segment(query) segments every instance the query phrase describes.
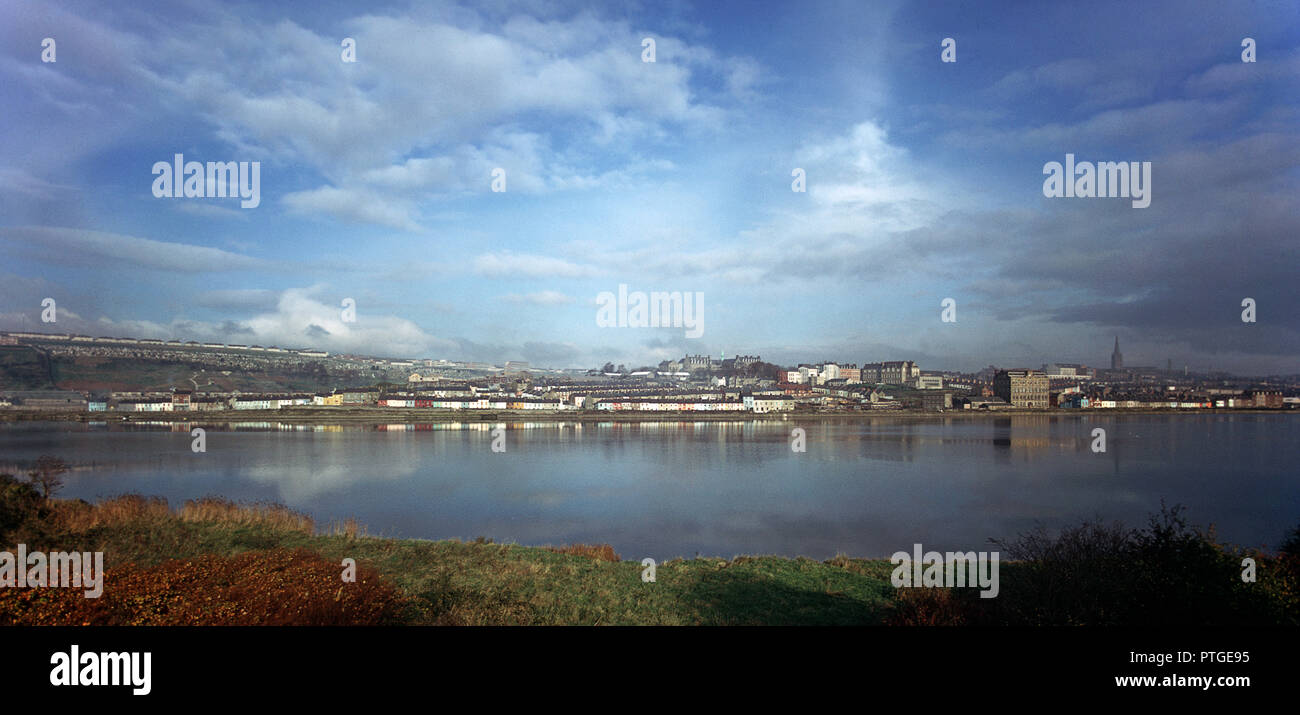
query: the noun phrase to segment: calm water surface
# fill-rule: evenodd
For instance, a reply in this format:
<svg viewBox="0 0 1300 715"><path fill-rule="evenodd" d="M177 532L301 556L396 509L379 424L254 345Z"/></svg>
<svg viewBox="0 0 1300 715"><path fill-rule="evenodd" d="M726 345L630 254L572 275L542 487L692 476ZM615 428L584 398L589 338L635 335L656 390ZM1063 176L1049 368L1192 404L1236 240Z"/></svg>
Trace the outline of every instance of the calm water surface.
<svg viewBox="0 0 1300 715"><path fill-rule="evenodd" d="M799 423L807 432L807 452L791 452L789 422L507 423L505 453L492 452L491 424L308 426L269 423L207 424L207 453L193 454L188 425L118 425L59 423L0 424L0 471L17 471L43 453L60 456L73 467L61 496L90 499L130 492L163 496L173 503L214 493L235 500L273 500L313 515L319 525L354 515L375 534L432 539L481 536L519 544L610 543L625 558L752 554L884 556L917 543L940 550L984 550L990 537L1012 537L1039 524L1055 529L1095 516L1139 526L1163 501L1187 505L1193 523L1215 525L1221 539L1242 545L1275 547L1300 519L1300 419L1287 415L1047 415L904 421L894 418L852 423ZM1107 430L1107 452L1093 454L1091 431L1098 426Z"/></svg>

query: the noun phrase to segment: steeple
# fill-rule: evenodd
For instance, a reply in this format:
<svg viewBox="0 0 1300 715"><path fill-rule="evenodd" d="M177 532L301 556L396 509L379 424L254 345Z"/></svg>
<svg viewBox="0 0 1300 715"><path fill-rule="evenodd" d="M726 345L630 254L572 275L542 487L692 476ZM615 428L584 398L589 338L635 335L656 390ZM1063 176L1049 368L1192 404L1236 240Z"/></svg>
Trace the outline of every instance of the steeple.
<svg viewBox="0 0 1300 715"><path fill-rule="evenodd" d="M1119 348L1118 337L1116 334L1115 338L1114 349L1111 358L1111 369L1121 369L1123 366L1123 357Z"/></svg>

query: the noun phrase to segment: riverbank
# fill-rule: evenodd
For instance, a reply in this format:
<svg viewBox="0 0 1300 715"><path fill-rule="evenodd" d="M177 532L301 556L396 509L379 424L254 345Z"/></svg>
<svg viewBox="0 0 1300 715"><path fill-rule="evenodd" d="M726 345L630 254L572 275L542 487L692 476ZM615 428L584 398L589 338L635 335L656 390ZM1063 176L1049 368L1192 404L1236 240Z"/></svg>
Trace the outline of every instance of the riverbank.
<svg viewBox="0 0 1300 715"><path fill-rule="evenodd" d="M357 408L287 408L276 410L240 410L161 412L105 412L21 410L0 410L0 422L48 421L130 423L200 423L271 422L313 424L424 424L506 422L609 423L670 422L801 422L905 420L986 419L990 418L1036 416L1179 415L1255 415L1300 414L1300 409L1157 409L1144 408L956 410L936 411L910 410L828 411L800 411L779 413L727 412L640 412L586 411L558 412L494 410L432 410L413 408Z"/></svg>
<svg viewBox="0 0 1300 715"><path fill-rule="evenodd" d="M490 539L434 541L369 537L356 523L332 524L319 532L309 517L275 505L237 505L214 497L190 502L174 512L163 499L126 496L97 503L42 499L23 483L0 479L0 549L24 543L27 552L103 552L103 595L87 600L77 588L0 588L0 624L67 625L810 625L1295 624L1300 608L1300 560L1227 547L1185 527L1176 511L1143 533L1086 526L1048 542L1024 541L1006 544L998 598L985 600L973 588L895 588L890 581L895 566L885 559L838 557L824 561L770 556L678 559L656 564L653 583L639 557L623 560L607 546L527 546L493 543ZM1244 583L1239 570L1243 554L1258 560L1258 582ZM354 580L348 580L348 558L357 564Z"/></svg>
<svg viewBox="0 0 1300 715"><path fill-rule="evenodd" d="M894 597L888 561L843 559L833 562L767 557L675 559L656 565L655 582L643 582L640 559L622 560L607 546L550 547L492 543L491 539L434 541L370 537L355 525L337 524L317 533L309 519L281 507L239 506L213 499L191 502L175 513L161 500L127 496L93 505L63 501L0 543L24 542L28 551L103 552L106 575L103 596L91 602L76 589L0 589L0 624L252 624L483 625L865 625L885 623ZM344 558L358 563L357 581L343 582Z"/></svg>

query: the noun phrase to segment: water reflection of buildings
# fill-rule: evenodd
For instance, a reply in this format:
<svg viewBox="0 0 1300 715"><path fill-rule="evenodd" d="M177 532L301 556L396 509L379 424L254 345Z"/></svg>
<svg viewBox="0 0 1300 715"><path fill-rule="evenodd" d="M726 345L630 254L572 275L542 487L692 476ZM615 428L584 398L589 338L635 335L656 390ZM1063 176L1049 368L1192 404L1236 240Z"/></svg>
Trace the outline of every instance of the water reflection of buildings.
<svg viewBox="0 0 1300 715"><path fill-rule="evenodd" d="M202 428L209 431L232 432L341 432L345 430L345 425L335 424L308 424L265 421L223 422L207 422L203 421L185 422L142 420L121 423L95 422L86 423L88 427L94 427L99 431L120 432L149 431L179 433L189 433L195 428Z"/></svg>
<svg viewBox="0 0 1300 715"><path fill-rule="evenodd" d="M870 417L853 421L781 420L711 421L689 420L625 421L482 421L374 424L368 423L312 424L272 421L214 422L149 421L68 425L68 431L155 431L189 435L195 426L214 431L312 433L372 432L391 434L441 433L473 435L472 444L485 444L498 428L510 433L509 449L588 443L611 453L639 450L651 459L660 454L665 462L703 443L713 445L699 466L718 463L755 464L769 460L794 459L811 464L820 459L906 462L943 456L987 461L991 445L993 461L1000 463L1021 462L1070 452L1100 462L1106 456L1091 453L1092 430L1099 425L1107 429L1108 451L1118 472L1117 444L1156 428L1146 416L1018 414L981 417ZM804 429L805 452L791 451L793 428ZM1168 439L1156 440L1171 454L1178 446L1172 442L1177 430L1166 430ZM1209 420L1241 421L1239 416L1205 417Z"/></svg>
<svg viewBox="0 0 1300 715"><path fill-rule="evenodd" d="M404 423L381 424L362 427L387 434L440 433L462 432L473 436L475 443L492 439L500 428L507 434L506 452L556 444L578 444L588 442L610 453L636 450L670 459L673 454L703 444L716 444L717 450L711 450L707 461L758 460L771 456L773 451L738 448L748 443L758 442L787 444L785 431L770 429L774 425L781 425L783 421L637 421L571 422L548 420L548 421Z"/></svg>

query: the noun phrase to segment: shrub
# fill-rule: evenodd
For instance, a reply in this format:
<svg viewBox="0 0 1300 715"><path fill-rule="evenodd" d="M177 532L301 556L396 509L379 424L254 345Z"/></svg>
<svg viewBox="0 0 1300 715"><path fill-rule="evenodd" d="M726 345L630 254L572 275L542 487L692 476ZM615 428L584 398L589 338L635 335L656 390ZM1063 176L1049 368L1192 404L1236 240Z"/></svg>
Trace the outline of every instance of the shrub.
<svg viewBox="0 0 1300 715"><path fill-rule="evenodd" d="M68 471L68 466L62 459L49 455L43 455L38 458L34 468L28 473L32 484L39 486L45 501L50 499L63 487L63 480L62 475Z"/></svg>
<svg viewBox="0 0 1300 715"><path fill-rule="evenodd" d="M1152 515L1145 529L1127 529L1121 525L1087 521L1052 538L1040 529L1010 541L995 541L1004 559L999 597L972 604L981 611L979 621L1016 625L1217 625L1276 624L1286 619L1286 611L1296 609L1295 599L1284 592L1276 559L1218 544L1213 529L1203 530L1187 525L1182 507L1162 507L1160 514ZM1256 558L1262 578L1256 583L1242 582L1242 557Z"/></svg>
<svg viewBox="0 0 1300 715"><path fill-rule="evenodd" d="M973 621L972 604L952 589L944 588L904 588L899 590L898 596L885 620L886 625L903 626L945 626L968 625Z"/></svg>
<svg viewBox="0 0 1300 715"><path fill-rule="evenodd" d="M1288 532L1279 550L1281 556L1300 559L1300 525L1298 525Z"/></svg>
<svg viewBox="0 0 1300 715"><path fill-rule="evenodd" d="M9 474L0 474L0 547L18 542L20 533L28 531L32 525L38 525L46 515L45 505L43 497L31 483L21 481Z"/></svg>

